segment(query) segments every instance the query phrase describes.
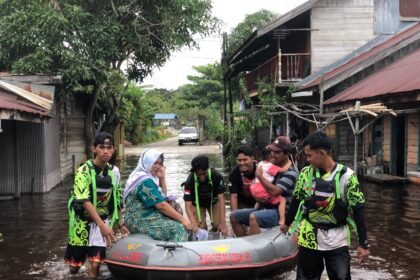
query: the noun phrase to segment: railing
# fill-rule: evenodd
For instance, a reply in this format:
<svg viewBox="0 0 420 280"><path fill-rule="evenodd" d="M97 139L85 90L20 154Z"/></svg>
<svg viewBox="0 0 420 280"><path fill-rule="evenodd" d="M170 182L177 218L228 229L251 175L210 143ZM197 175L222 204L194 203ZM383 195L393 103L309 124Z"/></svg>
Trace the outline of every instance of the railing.
<svg viewBox="0 0 420 280"><path fill-rule="evenodd" d="M279 60L277 55L272 58L245 75L245 82L248 92L250 93L254 92L258 90L258 82L261 81L272 83L271 82L275 83L278 82L279 72Z"/></svg>
<svg viewBox="0 0 420 280"><path fill-rule="evenodd" d="M295 54L289 53L291 54L281 54L281 69L282 71L281 76L283 82L287 82L298 81L305 77L309 75L310 71L310 53L293 53Z"/></svg>
<svg viewBox="0 0 420 280"><path fill-rule="evenodd" d="M245 82L248 92L251 93L258 91L258 81L262 81L270 83L292 82L297 81L309 75L311 62L310 59L310 53L290 53L288 54L281 54L281 63L279 63L279 56L277 55L259 66L245 75Z"/></svg>

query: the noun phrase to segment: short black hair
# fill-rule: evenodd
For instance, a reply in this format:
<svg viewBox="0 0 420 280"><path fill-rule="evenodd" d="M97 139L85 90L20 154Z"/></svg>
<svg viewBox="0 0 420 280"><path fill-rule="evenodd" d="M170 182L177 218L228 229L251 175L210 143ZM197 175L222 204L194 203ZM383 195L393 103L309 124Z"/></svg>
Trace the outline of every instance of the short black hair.
<svg viewBox="0 0 420 280"><path fill-rule="evenodd" d="M255 157L255 152L253 148L247 145L241 145L236 149L235 156L236 157L240 154L242 153L243 154L250 157Z"/></svg>
<svg viewBox="0 0 420 280"><path fill-rule="evenodd" d="M104 144L106 139L108 139L111 145L114 145L114 136L113 138L112 134L105 132L99 132L96 136L92 145L96 147L98 145Z"/></svg>
<svg viewBox="0 0 420 280"><path fill-rule="evenodd" d="M195 172L199 170L207 170L209 167L209 159L207 156L203 155L198 155L192 159L191 164L192 167L190 171L193 172Z"/></svg>
<svg viewBox="0 0 420 280"><path fill-rule="evenodd" d="M323 149L329 153L332 151L333 145L332 147L332 142L328 136L327 135L327 134L321 131L316 131L307 136L303 141L301 145L302 150L305 146L309 146L310 149L315 150Z"/></svg>
<svg viewBox="0 0 420 280"><path fill-rule="evenodd" d="M271 155L271 150L266 147L267 148L264 148L261 152L262 159L265 160L269 159L269 158Z"/></svg>

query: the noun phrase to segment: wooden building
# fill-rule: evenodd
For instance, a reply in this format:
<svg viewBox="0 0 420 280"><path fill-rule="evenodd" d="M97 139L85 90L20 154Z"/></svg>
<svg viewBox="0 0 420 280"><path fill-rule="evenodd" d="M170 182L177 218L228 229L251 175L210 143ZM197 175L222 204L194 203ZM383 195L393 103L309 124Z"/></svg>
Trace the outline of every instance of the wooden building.
<svg viewBox="0 0 420 280"><path fill-rule="evenodd" d="M85 151L83 101L76 97L70 96L58 95L58 86L61 82L60 76L38 75L31 76L9 75L2 74L0 78L0 120L1 124L0 135L0 186L0 199L18 197L23 193L40 193L47 192L73 174L78 164L86 158Z"/></svg>

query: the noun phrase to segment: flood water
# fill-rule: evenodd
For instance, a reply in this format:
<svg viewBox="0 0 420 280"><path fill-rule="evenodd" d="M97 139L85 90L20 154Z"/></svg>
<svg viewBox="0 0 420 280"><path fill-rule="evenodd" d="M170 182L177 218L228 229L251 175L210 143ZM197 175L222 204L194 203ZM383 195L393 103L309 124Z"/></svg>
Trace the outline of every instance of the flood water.
<svg viewBox="0 0 420 280"><path fill-rule="evenodd" d="M19 201L0 201L0 234L0 279L18 280L23 279L85 279L85 273L74 276L69 276L67 267L63 262L63 257L66 245L67 235L67 216L66 203L72 182L69 182L44 195L23 195ZM371 257L367 263L360 265L353 261L352 266L352 279L420 279L419 253L420 249L420 186L412 185L404 186L383 186L364 184L364 189L367 199L367 217L368 233L371 244ZM191 160L194 154L188 153L172 153L165 156L165 164L167 168L167 179L169 187L169 193L181 197L182 193L180 185L186 178ZM125 179L136 165L138 157L129 155L121 165L122 174ZM212 154L210 158L212 166L223 172L223 160L221 156ZM103 264L101 271L101 279L115 279ZM295 278L295 273L291 272L274 278L290 280ZM352 256L356 257L353 249Z"/></svg>

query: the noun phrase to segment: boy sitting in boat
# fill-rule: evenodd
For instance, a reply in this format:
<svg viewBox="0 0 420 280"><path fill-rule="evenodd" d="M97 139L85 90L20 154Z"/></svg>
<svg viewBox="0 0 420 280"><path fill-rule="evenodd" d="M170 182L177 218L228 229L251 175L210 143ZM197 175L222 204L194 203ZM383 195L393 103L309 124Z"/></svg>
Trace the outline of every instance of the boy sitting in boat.
<svg viewBox="0 0 420 280"><path fill-rule="evenodd" d="M209 168L209 158L203 155L199 155L194 158L191 163L192 167L189 175L184 185L184 195L185 207L188 217L192 224L193 230L196 234L199 228L207 230L206 214L208 211L212 227L211 231L218 231L227 236L227 229L225 217L225 201L224 197L225 187L221 174L212 168Z"/></svg>
<svg viewBox="0 0 420 280"><path fill-rule="evenodd" d="M281 231L285 231L285 217L286 201L284 197L280 195L274 196L270 195L259 180L255 178L254 184L251 185L250 190L253 196L257 202L254 207L256 209L261 209L265 208L270 209L277 207L278 209L278 213L280 229ZM263 172L262 176L273 184L276 175L286 170L291 166L287 165L282 168L276 165L271 162L271 151L267 148L265 148L262 153L263 159L258 164L257 168L261 168Z"/></svg>

